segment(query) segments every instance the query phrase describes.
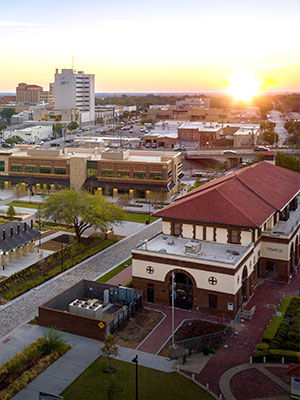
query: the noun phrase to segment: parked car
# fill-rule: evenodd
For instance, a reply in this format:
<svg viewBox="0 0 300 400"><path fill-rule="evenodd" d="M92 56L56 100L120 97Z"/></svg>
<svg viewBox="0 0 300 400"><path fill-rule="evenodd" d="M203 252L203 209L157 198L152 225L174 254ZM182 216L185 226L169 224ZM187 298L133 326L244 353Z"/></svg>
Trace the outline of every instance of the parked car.
<svg viewBox="0 0 300 400"><path fill-rule="evenodd" d="M224 155L230 155L237 154L237 152L233 150L226 150L221 153Z"/></svg>
<svg viewBox="0 0 300 400"><path fill-rule="evenodd" d="M271 150L267 147L263 146L256 146L254 149L254 151L261 151L266 152L264 151L269 151Z"/></svg>

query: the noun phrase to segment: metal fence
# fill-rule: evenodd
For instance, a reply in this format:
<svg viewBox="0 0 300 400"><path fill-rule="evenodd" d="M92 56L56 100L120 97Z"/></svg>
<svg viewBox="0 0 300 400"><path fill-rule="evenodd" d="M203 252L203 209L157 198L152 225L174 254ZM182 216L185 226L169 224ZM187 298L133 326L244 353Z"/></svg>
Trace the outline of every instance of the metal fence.
<svg viewBox="0 0 300 400"><path fill-rule="evenodd" d="M122 310L118 312L118 313L112 321L106 325L106 334L110 333L112 334L124 323L129 319L131 315L132 315L142 307L142 295L139 293L134 302L124 306Z"/></svg>
<svg viewBox="0 0 300 400"><path fill-rule="evenodd" d="M229 324L225 329L219 332L214 333L195 337L175 342L174 346L170 346L170 358L175 358L182 357L187 354L191 354L193 352L199 353L206 349L217 348L223 347L232 335L234 331L233 327Z"/></svg>

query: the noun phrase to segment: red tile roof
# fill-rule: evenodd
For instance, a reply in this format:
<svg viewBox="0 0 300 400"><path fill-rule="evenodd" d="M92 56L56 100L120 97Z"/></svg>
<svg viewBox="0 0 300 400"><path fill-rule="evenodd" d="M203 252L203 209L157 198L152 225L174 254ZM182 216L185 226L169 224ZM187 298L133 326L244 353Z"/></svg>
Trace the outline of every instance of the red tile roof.
<svg viewBox="0 0 300 400"><path fill-rule="evenodd" d="M300 365L298 364L290 364L288 368L287 373L289 375L291 375L295 376L300 377Z"/></svg>
<svg viewBox="0 0 300 400"><path fill-rule="evenodd" d="M266 162L261 162L249 167L238 170L223 177L214 180L204 185L181 197L172 204L156 212L155 215L160 217L195 221L200 222L215 223L251 227L260 227L274 212L282 209L300 190L300 174L274 165Z"/></svg>

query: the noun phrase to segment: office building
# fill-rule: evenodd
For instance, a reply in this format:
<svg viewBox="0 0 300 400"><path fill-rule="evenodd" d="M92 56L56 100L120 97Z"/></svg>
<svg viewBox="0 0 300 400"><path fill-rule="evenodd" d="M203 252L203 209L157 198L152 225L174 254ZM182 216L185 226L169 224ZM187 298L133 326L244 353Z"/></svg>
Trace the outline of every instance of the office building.
<svg viewBox="0 0 300 400"><path fill-rule="evenodd" d="M56 68L55 79L54 97L55 101L55 109L71 109L75 108L79 113L79 119L80 125L82 125L94 122L95 118L95 82L94 75L90 74L86 74L82 71L76 72L72 69L62 69L60 74Z"/></svg>

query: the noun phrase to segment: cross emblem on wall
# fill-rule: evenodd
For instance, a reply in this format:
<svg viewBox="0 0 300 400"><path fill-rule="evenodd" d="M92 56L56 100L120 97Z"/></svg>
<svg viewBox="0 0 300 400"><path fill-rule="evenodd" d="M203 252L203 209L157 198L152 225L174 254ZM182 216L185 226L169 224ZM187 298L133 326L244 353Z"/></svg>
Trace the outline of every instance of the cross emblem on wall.
<svg viewBox="0 0 300 400"><path fill-rule="evenodd" d="M147 273L152 274L154 273L154 268L152 266L148 266L146 269Z"/></svg>
<svg viewBox="0 0 300 400"><path fill-rule="evenodd" d="M217 279L214 277L212 276L208 278L208 280L209 284L214 285L218 284L217 283Z"/></svg>

